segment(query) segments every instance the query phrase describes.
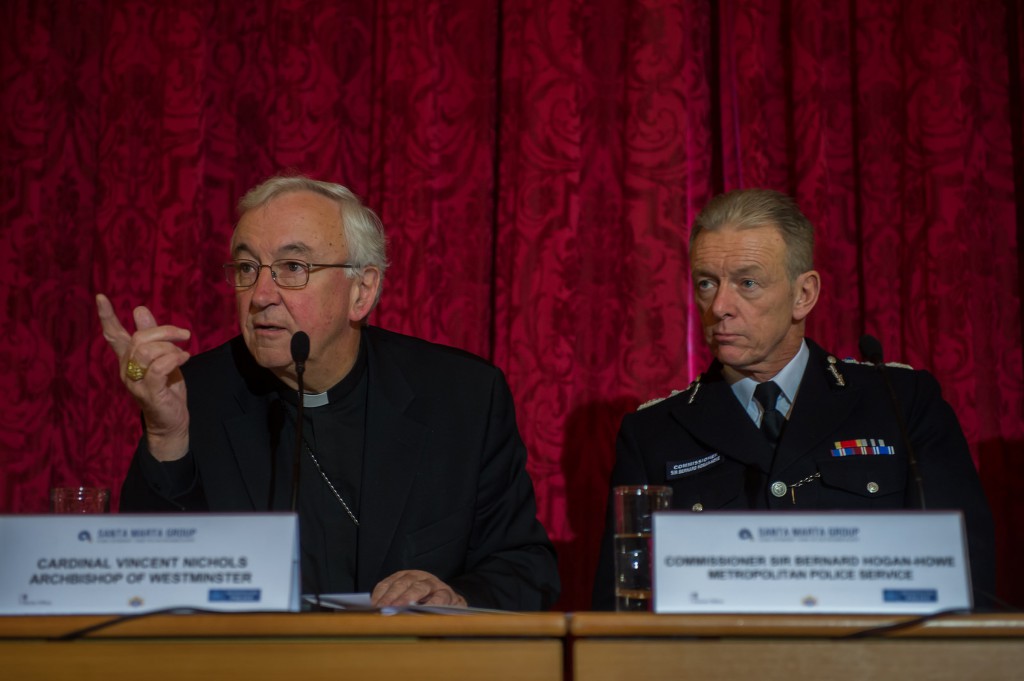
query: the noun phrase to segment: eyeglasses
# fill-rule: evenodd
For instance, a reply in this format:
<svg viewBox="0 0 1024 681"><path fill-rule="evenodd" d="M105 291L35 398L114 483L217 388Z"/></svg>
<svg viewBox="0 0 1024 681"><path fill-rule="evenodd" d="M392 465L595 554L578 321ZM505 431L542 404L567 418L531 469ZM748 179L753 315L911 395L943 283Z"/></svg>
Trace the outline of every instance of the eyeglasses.
<svg viewBox="0 0 1024 681"><path fill-rule="evenodd" d="M269 269L272 278L277 285L282 288L295 289L306 286L311 272L325 268L334 268L357 269L356 265L347 263L339 264L328 264L308 263L300 260L284 259L275 261L267 266L251 260L239 259L223 265L226 281L237 289L242 290L250 288L255 285L263 268Z"/></svg>

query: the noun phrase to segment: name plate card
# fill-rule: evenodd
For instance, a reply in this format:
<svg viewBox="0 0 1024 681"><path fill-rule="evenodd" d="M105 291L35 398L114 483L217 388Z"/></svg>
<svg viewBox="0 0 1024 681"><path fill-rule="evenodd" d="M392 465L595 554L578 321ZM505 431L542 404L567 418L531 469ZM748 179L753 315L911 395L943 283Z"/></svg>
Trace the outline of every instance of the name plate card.
<svg viewBox="0 0 1024 681"><path fill-rule="evenodd" d="M714 513L658 512L653 517L654 611L658 613L816 613L925 614L954 609L971 609L972 602L963 518L959 512L904 511L855 513L723 512Z"/></svg>
<svg viewBox="0 0 1024 681"><path fill-rule="evenodd" d="M297 518L295 514L245 514L49 515L0 516L0 614L126 614L173 608L191 608L222 611L298 611L299 594Z"/></svg>

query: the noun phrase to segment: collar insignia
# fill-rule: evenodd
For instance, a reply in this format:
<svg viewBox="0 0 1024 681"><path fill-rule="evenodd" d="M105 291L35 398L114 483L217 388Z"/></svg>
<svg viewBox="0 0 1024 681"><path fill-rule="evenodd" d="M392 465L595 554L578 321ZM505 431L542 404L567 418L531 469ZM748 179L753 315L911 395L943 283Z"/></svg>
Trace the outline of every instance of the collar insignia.
<svg viewBox="0 0 1024 681"><path fill-rule="evenodd" d="M827 369L832 377L836 387L846 387L845 377L840 372L837 367L837 360L835 356L829 355L827 359L828 364Z"/></svg>

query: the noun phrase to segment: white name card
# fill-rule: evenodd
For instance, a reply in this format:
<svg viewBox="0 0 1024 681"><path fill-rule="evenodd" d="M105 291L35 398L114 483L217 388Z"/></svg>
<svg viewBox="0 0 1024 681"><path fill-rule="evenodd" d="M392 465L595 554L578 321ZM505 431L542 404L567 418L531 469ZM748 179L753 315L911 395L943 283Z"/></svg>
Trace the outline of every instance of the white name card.
<svg viewBox="0 0 1024 681"><path fill-rule="evenodd" d="M972 602L964 526L960 512L853 512L790 513L774 512L660 512L653 515L654 575L654 611L660 613L905 613L926 614L952 609L971 609Z"/></svg>
<svg viewBox="0 0 1024 681"><path fill-rule="evenodd" d="M297 516L293 514L246 514L48 515L0 516L0 614L125 614L172 608L191 608L222 611L298 611L299 597Z"/></svg>

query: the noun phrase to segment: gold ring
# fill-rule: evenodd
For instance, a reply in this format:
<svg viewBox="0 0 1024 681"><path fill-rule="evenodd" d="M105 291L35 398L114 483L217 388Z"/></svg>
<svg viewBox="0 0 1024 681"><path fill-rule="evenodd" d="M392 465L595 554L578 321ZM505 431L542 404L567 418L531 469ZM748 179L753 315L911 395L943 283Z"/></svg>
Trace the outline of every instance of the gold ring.
<svg viewBox="0 0 1024 681"><path fill-rule="evenodd" d="M146 373L147 368L140 365L134 359L130 359L127 363L126 368L126 376L133 381L139 381L143 379Z"/></svg>

